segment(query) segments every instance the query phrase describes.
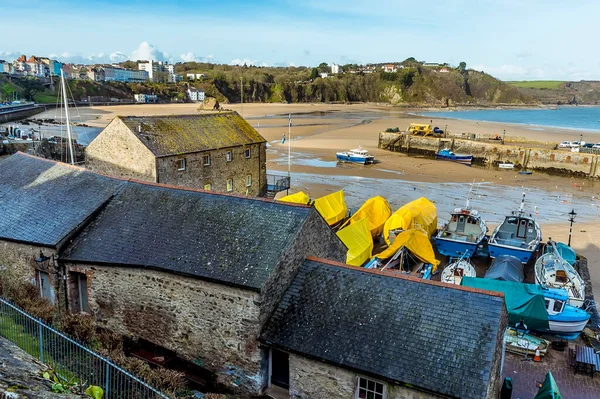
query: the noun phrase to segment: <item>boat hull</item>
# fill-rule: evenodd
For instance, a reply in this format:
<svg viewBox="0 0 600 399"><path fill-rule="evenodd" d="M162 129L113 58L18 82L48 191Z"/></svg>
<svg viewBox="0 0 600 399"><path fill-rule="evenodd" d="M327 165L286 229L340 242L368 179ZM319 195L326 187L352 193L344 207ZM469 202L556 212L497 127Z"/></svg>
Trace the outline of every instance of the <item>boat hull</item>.
<svg viewBox="0 0 600 399"><path fill-rule="evenodd" d="M374 163L374 157L370 156L371 157L366 157L350 156L345 154L341 154L337 153L336 157L338 161L348 162L365 165Z"/></svg>
<svg viewBox="0 0 600 399"><path fill-rule="evenodd" d="M494 258L501 255L508 255L513 256L519 259L523 264L527 264L531 258L535 250L522 249L504 245L492 243L488 243L488 248L490 257Z"/></svg>
<svg viewBox="0 0 600 399"><path fill-rule="evenodd" d="M465 156L457 155L447 155L436 153L435 156L438 159L450 161L459 163L468 164L470 165L472 162L473 156L469 155L463 155Z"/></svg>
<svg viewBox="0 0 600 399"><path fill-rule="evenodd" d="M439 253L445 256L454 257L458 257L462 255L465 257L471 257L476 253L477 249L479 243L474 243L470 242L460 241L438 237L436 237L435 242Z"/></svg>

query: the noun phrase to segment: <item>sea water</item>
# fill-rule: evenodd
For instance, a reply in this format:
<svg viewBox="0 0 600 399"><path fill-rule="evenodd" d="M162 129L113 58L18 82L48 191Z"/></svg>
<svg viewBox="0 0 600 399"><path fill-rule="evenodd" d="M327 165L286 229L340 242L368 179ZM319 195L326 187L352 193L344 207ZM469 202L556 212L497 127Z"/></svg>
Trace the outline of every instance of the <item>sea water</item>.
<svg viewBox="0 0 600 399"><path fill-rule="evenodd" d="M421 115L433 118L437 117L466 120L519 124L546 127L562 128L596 132L600 133L600 107L584 106L565 106L554 109L494 109L429 112L421 113Z"/></svg>

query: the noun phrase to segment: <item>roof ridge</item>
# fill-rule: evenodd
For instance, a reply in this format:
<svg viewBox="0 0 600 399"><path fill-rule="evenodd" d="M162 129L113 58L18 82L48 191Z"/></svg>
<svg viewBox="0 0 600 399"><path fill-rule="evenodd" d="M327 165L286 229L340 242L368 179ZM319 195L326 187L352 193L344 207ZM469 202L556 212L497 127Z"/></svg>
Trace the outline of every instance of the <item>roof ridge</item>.
<svg viewBox="0 0 600 399"><path fill-rule="evenodd" d="M429 280L406 275L399 275L383 271L372 269L367 269L363 267L359 267L348 265L343 263L311 256L309 256L305 259L308 260L323 263L332 266L339 267L355 271L377 275L425 284L468 292L477 293L492 296L504 298L504 294L500 292L491 291L458 285Z"/></svg>
<svg viewBox="0 0 600 399"><path fill-rule="evenodd" d="M229 110L230 111L209 112L205 113L187 114L167 114L161 115L157 114L153 115L141 115L143 116L135 115L116 115L115 118L125 119L132 118L141 118L145 119L152 118L162 118L185 117L203 117L219 115L228 114L238 114L237 111Z"/></svg>

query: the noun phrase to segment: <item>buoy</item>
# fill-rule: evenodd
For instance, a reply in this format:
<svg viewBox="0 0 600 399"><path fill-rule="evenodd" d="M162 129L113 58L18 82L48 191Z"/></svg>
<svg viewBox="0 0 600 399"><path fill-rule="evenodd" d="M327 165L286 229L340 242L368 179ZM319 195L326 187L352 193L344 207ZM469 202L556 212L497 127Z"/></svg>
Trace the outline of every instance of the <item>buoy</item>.
<svg viewBox="0 0 600 399"><path fill-rule="evenodd" d="M536 349L534 358L533 359L534 362L541 362L540 350L539 345Z"/></svg>

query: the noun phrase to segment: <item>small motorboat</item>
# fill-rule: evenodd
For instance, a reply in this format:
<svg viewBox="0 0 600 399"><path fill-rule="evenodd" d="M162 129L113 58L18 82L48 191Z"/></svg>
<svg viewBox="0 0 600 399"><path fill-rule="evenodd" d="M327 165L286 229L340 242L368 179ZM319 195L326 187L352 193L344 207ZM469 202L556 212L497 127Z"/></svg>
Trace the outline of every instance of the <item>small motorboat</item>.
<svg viewBox="0 0 600 399"><path fill-rule="evenodd" d="M502 162L498 164L498 167L502 169L513 169L515 165L511 162Z"/></svg>
<svg viewBox="0 0 600 399"><path fill-rule="evenodd" d="M583 307L585 299L585 284L583 280L571 264L562 258L556 244L551 240L546 246L544 254L535 262L535 273L536 283L551 288L562 288L566 290L568 294L568 303L573 306L578 307Z"/></svg>
<svg viewBox="0 0 600 399"><path fill-rule="evenodd" d="M506 351L513 353L525 355L535 355L538 348L541 356L545 355L550 344L550 341L528 334L519 332L513 327L508 327L504 336L504 342L506 346Z"/></svg>
<svg viewBox="0 0 600 399"><path fill-rule="evenodd" d="M461 256L470 257L474 255L479 245L483 240L488 232L488 228L483 219L479 216L478 212L470 207L470 191L464 208L456 208L451 214L450 221L440 229L435 239L436 245L439 253L446 256L454 257Z"/></svg>
<svg viewBox="0 0 600 399"><path fill-rule="evenodd" d="M583 310L568 304L569 298L565 289L546 288L544 293L546 308L548 315L549 331L540 331L556 334L567 339L575 339L583 330L591 317L590 314Z"/></svg>
<svg viewBox="0 0 600 399"><path fill-rule="evenodd" d="M531 171L519 171L518 173L522 175L532 175L533 172Z"/></svg>
<svg viewBox="0 0 600 399"><path fill-rule="evenodd" d="M463 277L476 277L476 271L474 267L470 262L468 258L462 258L447 266L442 272L441 277L441 282L458 285L462 285L461 284Z"/></svg>
<svg viewBox="0 0 600 399"><path fill-rule="evenodd" d="M520 259L523 264L527 264L537 249L542 239L542 235L540 226L531 214L527 215L524 210L525 193L523 193L520 209L508 216L506 216L504 222L497 227L493 232L488 242L489 253L491 258L502 255L510 255Z"/></svg>
<svg viewBox="0 0 600 399"><path fill-rule="evenodd" d="M338 161L356 163L364 165L370 164L374 164L374 156L369 154L368 151L361 148L357 148L359 149L354 149L347 151L340 152L336 153L336 157Z"/></svg>
<svg viewBox="0 0 600 399"><path fill-rule="evenodd" d="M466 164L471 165L472 163L473 155L464 155L456 154L448 149L444 149L434 154L437 159L446 160Z"/></svg>

